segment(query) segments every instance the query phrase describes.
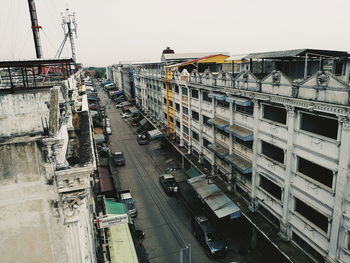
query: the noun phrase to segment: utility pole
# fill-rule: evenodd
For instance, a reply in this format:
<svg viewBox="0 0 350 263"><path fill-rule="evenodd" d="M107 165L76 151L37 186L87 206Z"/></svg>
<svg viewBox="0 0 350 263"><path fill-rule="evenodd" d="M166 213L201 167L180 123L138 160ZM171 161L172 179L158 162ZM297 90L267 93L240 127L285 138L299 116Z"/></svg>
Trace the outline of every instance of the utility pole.
<svg viewBox="0 0 350 263"><path fill-rule="evenodd" d="M75 47L74 38L77 38L77 24L75 18L75 13L69 13L69 9L67 7L65 14L62 13L62 26L66 37L66 35L68 35L70 40L72 56L72 57L75 63L76 61L76 56Z"/></svg>
<svg viewBox="0 0 350 263"><path fill-rule="evenodd" d="M37 58L41 58L43 57L41 43L40 38L39 31L42 27L38 25L38 21L35 4L34 0L28 0L29 9L30 13L32 28L33 35L35 48L36 52L36 56Z"/></svg>

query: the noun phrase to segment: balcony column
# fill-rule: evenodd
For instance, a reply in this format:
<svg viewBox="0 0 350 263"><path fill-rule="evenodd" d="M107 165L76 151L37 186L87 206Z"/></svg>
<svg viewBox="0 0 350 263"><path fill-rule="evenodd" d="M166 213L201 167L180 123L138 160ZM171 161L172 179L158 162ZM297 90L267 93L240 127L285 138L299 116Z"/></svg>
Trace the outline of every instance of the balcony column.
<svg viewBox="0 0 350 263"><path fill-rule="evenodd" d="M258 100L254 100L254 109L253 113L254 123L254 129L253 137L254 139L253 144L253 148L252 169L252 190L250 194L251 194L251 203L249 207L250 210L254 212L256 211L257 207L256 193L257 181L258 174L257 173L257 168L258 148L258 134L259 130L258 127L259 123L260 109L259 102Z"/></svg>
<svg viewBox="0 0 350 263"><path fill-rule="evenodd" d="M230 119L230 126L233 125L234 118L233 111L233 102L231 102L229 103L230 117L229 115ZM231 155L233 152L233 139L234 139L232 134L230 132L229 137L230 138L229 145L229 154Z"/></svg>
<svg viewBox="0 0 350 263"><path fill-rule="evenodd" d="M334 207L331 220L329 249L328 254L325 259L326 262L336 262L337 255L339 235L340 231L345 231L341 227L342 220L343 214L343 202L345 195L346 191L347 179L349 171L350 142L350 119L347 117L339 116L339 121L341 129L339 152L339 159L335 189L336 189L334 201Z"/></svg>
<svg viewBox="0 0 350 263"><path fill-rule="evenodd" d="M191 124L192 118L191 103L191 99L190 101L191 96L190 95L191 91L189 87L186 87L187 89L188 111L188 128L189 132L188 137L188 147L189 147L188 151L189 155L192 151L192 139Z"/></svg>
<svg viewBox="0 0 350 263"><path fill-rule="evenodd" d="M283 205L282 218L280 224L280 229L279 236L285 240L290 240L289 233L290 225L288 221L289 210L290 190L290 183L292 175L293 152L294 146L293 148L294 142L294 132L295 120L296 116L294 107L288 105L284 107L286 107L287 115L287 126L288 128L287 147L285 160L286 166L285 178L283 188Z"/></svg>
<svg viewBox="0 0 350 263"><path fill-rule="evenodd" d="M179 90L180 106L180 125L181 123L180 128L180 142L179 146L182 147L183 147L184 143L183 136L183 112L182 95L182 88L179 84Z"/></svg>
<svg viewBox="0 0 350 263"><path fill-rule="evenodd" d="M215 164L215 155L213 151L212 153L212 160L213 158L212 165L212 174L214 175L216 173ZM216 143L216 136L215 125L212 125L213 142L214 146ZM214 118L216 115L215 101L215 97L213 98L212 99L213 116Z"/></svg>
<svg viewBox="0 0 350 263"><path fill-rule="evenodd" d="M203 163L203 142L202 127L203 123L202 106L202 90L199 90L199 145L200 143L199 152L199 157L198 161L199 163Z"/></svg>

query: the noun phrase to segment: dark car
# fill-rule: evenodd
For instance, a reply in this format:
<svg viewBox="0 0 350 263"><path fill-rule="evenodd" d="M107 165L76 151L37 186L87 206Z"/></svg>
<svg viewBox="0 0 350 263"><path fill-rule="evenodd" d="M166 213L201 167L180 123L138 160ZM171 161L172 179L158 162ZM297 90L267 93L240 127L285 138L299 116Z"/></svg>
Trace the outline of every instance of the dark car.
<svg viewBox="0 0 350 263"><path fill-rule="evenodd" d="M144 145L149 143L148 137L147 133L145 133L137 135L137 141L139 145Z"/></svg>
<svg viewBox="0 0 350 263"><path fill-rule="evenodd" d="M227 252L227 244L215 228L209 221L206 216L197 216L192 219L191 223L193 234L200 242L206 250L208 255L213 257L222 258L226 256Z"/></svg>
<svg viewBox="0 0 350 263"><path fill-rule="evenodd" d="M125 165L125 160L124 156L122 152L114 152L113 154L113 158L115 165L119 166L124 165Z"/></svg>
<svg viewBox="0 0 350 263"><path fill-rule="evenodd" d="M176 193L178 192L179 188L179 186L175 179L173 175L169 174L163 174L159 176L159 181L161 185L164 189L167 194Z"/></svg>

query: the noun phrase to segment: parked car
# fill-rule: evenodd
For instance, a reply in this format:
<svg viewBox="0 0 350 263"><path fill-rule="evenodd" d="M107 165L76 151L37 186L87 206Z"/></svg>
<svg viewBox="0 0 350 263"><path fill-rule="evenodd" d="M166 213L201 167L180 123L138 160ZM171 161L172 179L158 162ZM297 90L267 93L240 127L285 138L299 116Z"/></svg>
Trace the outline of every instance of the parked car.
<svg viewBox="0 0 350 263"><path fill-rule="evenodd" d="M205 248L208 255L213 257L222 258L226 256L228 247L227 248L227 244L221 236L216 229L209 221L206 216L196 216L192 219L191 223L193 234Z"/></svg>
<svg viewBox="0 0 350 263"><path fill-rule="evenodd" d="M112 131L110 127L106 127L106 132L108 135L112 135Z"/></svg>
<svg viewBox="0 0 350 263"><path fill-rule="evenodd" d="M114 152L113 154L113 158L115 165L120 166L125 165L125 160L124 156L122 152Z"/></svg>
<svg viewBox="0 0 350 263"><path fill-rule="evenodd" d="M122 113L122 118L125 119L131 117L132 117L132 113L128 112L124 112L126 113Z"/></svg>
<svg viewBox="0 0 350 263"><path fill-rule="evenodd" d="M137 137L137 141L139 145L143 145L148 144L149 140L148 139L147 133L142 133L144 134L138 134Z"/></svg>
<svg viewBox="0 0 350 263"><path fill-rule="evenodd" d="M116 108L122 108L123 106L123 104L121 103L117 104L116 103Z"/></svg>
<svg viewBox="0 0 350 263"><path fill-rule="evenodd" d="M163 174L159 176L159 181L161 185L164 189L167 194L177 193L179 189L179 186L177 182L176 181L174 176L170 174Z"/></svg>
<svg viewBox="0 0 350 263"><path fill-rule="evenodd" d="M131 194L130 190L125 190L123 191L119 191L118 194L120 202L124 203L127 207L129 215L132 217L136 217L137 215L137 211L136 207L135 202Z"/></svg>

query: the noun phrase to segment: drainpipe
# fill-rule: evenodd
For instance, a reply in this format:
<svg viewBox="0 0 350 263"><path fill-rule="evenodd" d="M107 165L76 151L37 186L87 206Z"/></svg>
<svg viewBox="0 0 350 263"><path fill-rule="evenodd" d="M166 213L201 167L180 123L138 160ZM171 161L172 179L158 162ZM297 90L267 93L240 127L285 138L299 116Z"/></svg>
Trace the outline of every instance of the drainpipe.
<svg viewBox="0 0 350 263"><path fill-rule="evenodd" d="M308 69L307 71L308 61L308 54L307 52L305 57L304 72L304 79L308 78L307 77L307 75Z"/></svg>

